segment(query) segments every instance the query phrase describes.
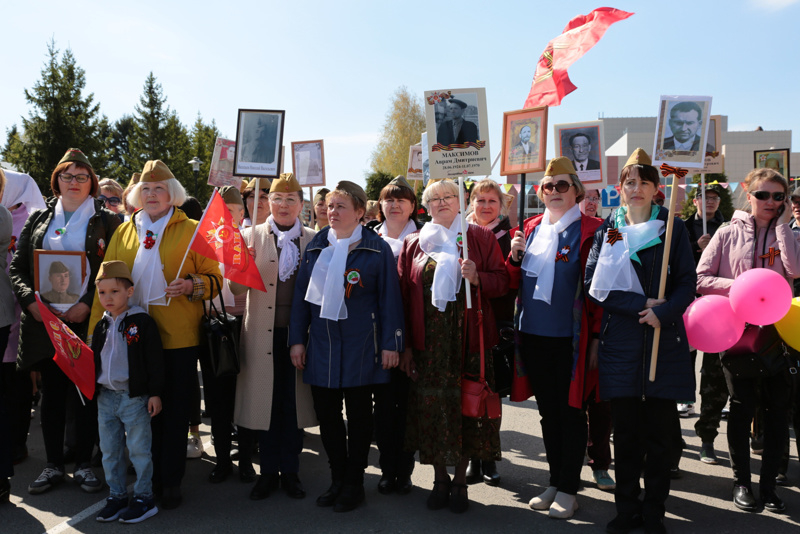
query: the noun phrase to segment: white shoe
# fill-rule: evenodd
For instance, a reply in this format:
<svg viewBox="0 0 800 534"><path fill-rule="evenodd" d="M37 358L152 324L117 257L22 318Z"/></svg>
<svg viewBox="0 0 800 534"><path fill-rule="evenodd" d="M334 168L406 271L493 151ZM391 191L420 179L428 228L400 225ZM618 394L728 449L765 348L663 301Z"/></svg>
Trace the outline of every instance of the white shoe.
<svg viewBox="0 0 800 534"><path fill-rule="evenodd" d="M200 438L199 434L189 432L187 440L187 450L186 457L191 459L198 458L202 457L204 450L203 444Z"/></svg>
<svg viewBox="0 0 800 534"><path fill-rule="evenodd" d="M567 519L573 516L574 512L578 509L577 499L575 495L571 495L561 492L557 492L555 499L549 509L549 517L557 519Z"/></svg>
<svg viewBox="0 0 800 534"><path fill-rule="evenodd" d="M533 498L529 502L529 508L536 510L548 510L555 499L558 492L556 487L550 486L541 494Z"/></svg>
<svg viewBox="0 0 800 534"><path fill-rule="evenodd" d="M676 406L680 417L688 417L695 414L694 404L684 403L680 403Z"/></svg>

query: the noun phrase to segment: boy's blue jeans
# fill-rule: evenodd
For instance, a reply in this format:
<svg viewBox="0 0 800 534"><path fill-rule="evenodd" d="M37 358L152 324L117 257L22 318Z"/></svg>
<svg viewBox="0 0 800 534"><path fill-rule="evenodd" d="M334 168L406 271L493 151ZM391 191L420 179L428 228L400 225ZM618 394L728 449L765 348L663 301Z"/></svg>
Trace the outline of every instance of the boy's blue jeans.
<svg viewBox="0 0 800 534"><path fill-rule="evenodd" d="M111 497L120 499L127 498L126 480L127 468L124 451L126 444L129 451L129 456L138 476L134 486L134 496L153 498L152 486L153 466L151 454L152 433L151 428L151 419L147 409L148 396L130 398L127 391L114 391L98 385L98 424L100 440L100 447L103 453L103 466Z"/></svg>

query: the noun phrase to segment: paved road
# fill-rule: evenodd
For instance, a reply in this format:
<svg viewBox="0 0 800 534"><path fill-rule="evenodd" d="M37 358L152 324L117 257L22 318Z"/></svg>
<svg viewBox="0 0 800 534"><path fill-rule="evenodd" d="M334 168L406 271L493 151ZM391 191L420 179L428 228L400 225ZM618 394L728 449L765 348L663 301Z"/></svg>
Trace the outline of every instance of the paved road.
<svg viewBox="0 0 800 534"><path fill-rule="evenodd" d="M93 519L107 493L85 494L70 479L47 494L30 496L25 488L39 474L45 463L38 413L32 424L29 442L30 458L15 469L17 474L12 480L11 505L0 505L0 533L13 534L75 532L98 533L162 531L177 533L226 532L427 532L600 532L615 514L612 494L595 489L588 466L582 472L584 486L577 498L581 507L570 521L557 521L527 507L528 500L547 486L546 463L536 405L531 401L519 404L505 404L502 431L503 460L498 467L504 479L499 489L481 484L470 486L471 509L459 517L446 510L432 512L425 509L425 500L433 482L433 467L417 465L413 478L416 487L408 496L380 496L376 488L380 475L377 450L374 445L366 478L367 502L354 512L339 514L315 506L314 499L329 486L329 473L317 428L308 431L301 459L301 477L309 496L297 502L278 491L264 501L254 502L247 499L251 486L241 483L235 473L227 482L212 486L206 478L213 466L213 448L209 446L209 427L201 427L207 454L201 459L188 461L183 487L184 503L178 510L165 511L139 525L99 524ZM674 533L689 533L800 532L800 490L796 487L778 489L788 506L788 515L752 514L739 511L730 503L731 475L723 427L716 444L724 464L712 467L697 460L700 442L693 432L694 417L682 420L683 433L688 445L681 463L683 478L674 482L667 506L667 528ZM800 467L793 442L789 478L800 485ZM758 472L760 461L757 456L753 461L754 472Z"/></svg>

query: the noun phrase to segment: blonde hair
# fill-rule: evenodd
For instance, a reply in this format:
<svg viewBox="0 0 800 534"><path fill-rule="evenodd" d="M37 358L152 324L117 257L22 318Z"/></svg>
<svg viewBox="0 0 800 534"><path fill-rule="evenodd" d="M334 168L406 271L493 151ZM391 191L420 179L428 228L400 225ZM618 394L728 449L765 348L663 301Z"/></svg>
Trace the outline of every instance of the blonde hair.
<svg viewBox="0 0 800 534"><path fill-rule="evenodd" d="M104 178L99 181L98 187L98 191L103 188L107 188L112 190L116 195L122 198L123 190L122 186L115 180L108 178Z"/></svg>
<svg viewBox="0 0 800 534"><path fill-rule="evenodd" d="M434 182L431 181L425 189L422 196L422 205L427 209L429 206L430 199L437 193L441 192L445 194L452 194L459 195L459 186L454 182L450 180L441 180Z"/></svg>
<svg viewBox="0 0 800 534"><path fill-rule="evenodd" d="M187 201L187 195L185 189L176 178L171 178L163 181L163 183L166 187L170 198L170 204L174 206L181 206ZM141 190L143 185L154 182L137 182L132 188L127 197L128 203L135 208L142 208L141 195Z"/></svg>
<svg viewBox="0 0 800 534"><path fill-rule="evenodd" d="M759 168L749 172L744 181L745 187L748 193L755 190L755 186L763 181L767 181L777 183L783 186L785 193L788 194L789 187L786 178L779 173L772 169L766 168Z"/></svg>
<svg viewBox="0 0 800 534"><path fill-rule="evenodd" d="M507 216L509 211L509 207L513 200L512 196L505 193L499 185L493 179L486 178L474 184L470 196L470 205L479 194L484 194L489 192L493 192L497 195L501 205L500 215Z"/></svg>

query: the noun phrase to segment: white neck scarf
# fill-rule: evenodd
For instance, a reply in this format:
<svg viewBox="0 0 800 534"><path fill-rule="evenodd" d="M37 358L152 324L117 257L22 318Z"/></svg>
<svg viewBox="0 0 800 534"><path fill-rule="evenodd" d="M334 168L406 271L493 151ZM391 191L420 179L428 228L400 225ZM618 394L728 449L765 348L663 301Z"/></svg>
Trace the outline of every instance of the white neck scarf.
<svg viewBox="0 0 800 534"><path fill-rule="evenodd" d="M445 310L447 303L455 301L462 282L461 268L458 261L459 257L458 238L461 231L461 217L457 215L449 229L441 225L430 222L426 223L420 231L419 243L422 251L438 263L434 273L432 291L432 303L441 313Z"/></svg>
<svg viewBox="0 0 800 534"><path fill-rule="evenodd" d="M43 246L46 250L63 251L86 251L86 237L89 219L95 214L94 198L89 195L75 211L67 223L61 198L58 200L55 207L54 216L47 230Z"/></svg>
<svg viewBox="0 0 800 534"><path fill-rule="evenodd" d="M135 289L132 303L148 310L150 305L166 305L166 291L167 283L164 276L159 250L164 231L174 212L174 207L171 207L167 214L154 222L144 210L139 211L134 220L140 243L134 262L132 274ZM148 231L152 232L155 244L149 249L144 246Z"/></svg>
<svg viewBox="0 0 800 534"><path fill-rule="evenodd" d="M273 233L277 236L277 246L281 249L279 259L279 277L280 281L285 281L290 278L293 273L299 265L299 252L298 248L293 241L301 235L302 227L298 218L292 228L285 232L279 229L271 214L267 220Z"/></svg>
<svg viewBox="0 0 800 534"><path fill-rule="evenodd" d="M345 303L345 281L344 277L350 244L361 240L362 228L359 223L353 231L349 238L338 239L333 228L328 231L328 240L331 245L322 250L313 268L308 288L305 297L306 301L321 306L320 316L324 319L335 321L347 319L347 309Z"/></svg>
<svg viewBox="0 0 800 534"><path fill-rule="evenodd" d="M385 221L378 227L375 229L381 238L389 244L393 252L393 256L397 258L401 252L404 240L406 236L416 231L416 225L412 219L409 220L397 239L389 237Z"/></svg>
<svg viewBox="0 0 800 534"><path fill-rule="evenodd" d="M556 265L555 258L558 250L559 234L566 230L571 224L580 219L581 213L577 204L570 208L554 225L550 221L550 211L546 209L536 234L527 250L521 267L529 277L538 277L533 296L533 300L541 300L550 305Z"/></svg>

